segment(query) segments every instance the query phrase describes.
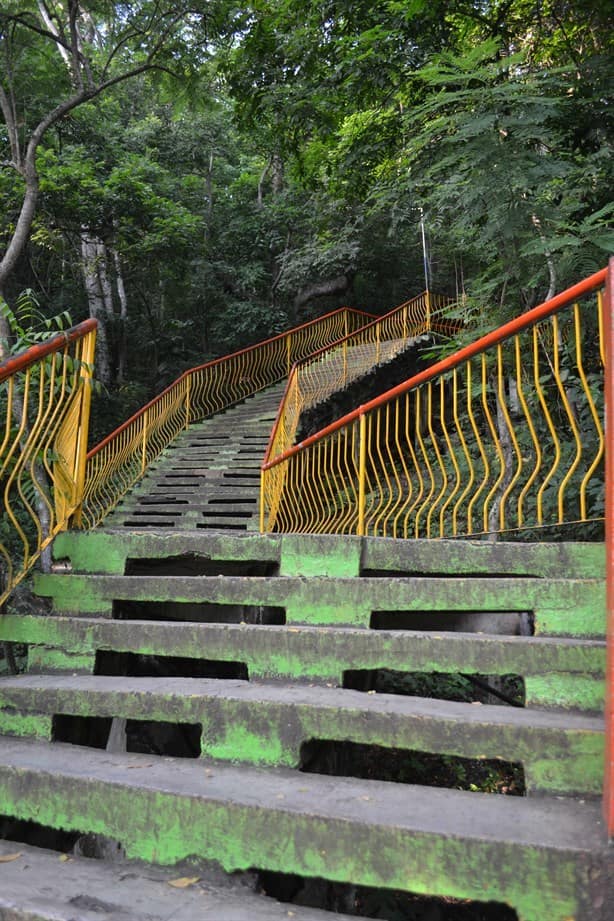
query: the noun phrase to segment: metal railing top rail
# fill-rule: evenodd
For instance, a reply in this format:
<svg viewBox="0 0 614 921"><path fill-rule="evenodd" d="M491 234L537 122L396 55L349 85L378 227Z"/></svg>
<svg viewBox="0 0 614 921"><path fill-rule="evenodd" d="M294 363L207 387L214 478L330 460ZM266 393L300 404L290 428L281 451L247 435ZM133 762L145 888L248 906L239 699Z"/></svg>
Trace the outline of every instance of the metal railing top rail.
<svg viewBox="0 0 614 921"><path fill-rule="evenodd" d="M82 508L83 527L93 527L104 519L133 485L143 476L149 466L175 438L191 424L229 407L286 377L295 361L370 320L372 315L349 308L341 308L264 341L188 370L162 392L107 436L88 453L85 490Z"/></svg>
<svg viewBox="0 0 614 921"><path fill-rule="evenodd" d="M183 380L196 373L258 350L273 343L281 342L291 335L307 329L328 319L347 312L358 316L373 317L370 313L352 308L339 308L313 320L304 323L285 332L261 341L252 345L188 369L120 425L89 450L87 457L91 458L108 444L111 440L119 435L148 410L169 393Z"/></svg>
<svg viewBox="0 0 614 921"><path fill-rule="evenodd" d="M441 331L449 332L454 324L442 322L432 319L437 316L437 307L433 308L432 301L440 307L450 303L449 299L431 292L424 292L404 302L385 314L374 318L371 322L331 344L324 346L302 359L295 362L292 366L269 439L263 462L263 469L272 461L271 454L289 396L294 384L294 378L305 368L323 358L338 353L346 346L368 339L372 333L376 333L379 328L393 320L414 306L419 307L426 300L427 305L424 316L420 317L425 329L411 331L411 336L430 331L434 332Z"/></svg>
<svg viewBox="0 0 614 921"><path fill-rule="evenodd" d="M25 370L34 364L53 353L59 351L68 344L73 343L97 329L97 319L88 319L61 333L54 335L44 342L28 347L18 354L0 363L0 384L17 372Z"/></svg>
<svg viewBox="0 0 614 921"><path fill-rule="evenodd" d="M34 345L0 365L0 413L4 416L3 432L0 436L0 474L3 531L0 535L0 606L41 556L57 533L65 528L72 517L78 515L83 492L93 364L97 321L90 319L39 344Z"/></svg>
<svg viewBox="0 0 614 921"><path fill-rule="evenodd" d="M271 469L316 443L325 437L355 422L363 415L386 404L421 385L441 376L482 353L557 313L560 309L573 303L583 297L604 287L608 271L605 267L581 282L539 305L434 364L341 417L329 425L264 463L261 469L265 471Z"/></svg>
<svg viewBox="0 0 614 921"><path fill-rule="evenodd" d="M609 261L604 302L604 331L606 362L605 371L605 427L608 444L605 453L605 522L607 602L606 625L607 652L606 671L605 721L606 742L603 808L607 831L610 838L614 837L614 256Z"/></svg>

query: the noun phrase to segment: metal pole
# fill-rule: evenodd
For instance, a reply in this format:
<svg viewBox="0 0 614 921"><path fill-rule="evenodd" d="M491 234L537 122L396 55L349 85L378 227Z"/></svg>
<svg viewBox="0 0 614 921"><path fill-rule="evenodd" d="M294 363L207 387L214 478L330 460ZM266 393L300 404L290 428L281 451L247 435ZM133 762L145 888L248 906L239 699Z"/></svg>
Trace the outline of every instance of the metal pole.
<svg viewBox="0 0 614 921"><path fill-rule="evenodd" d="M359 417L359 471L358 494L358 536L364 536L365 532L365 497L366 475L366 416L362 413Z"/></svg>
<svg viewBox="0 0 614 921"><path fill-rule="evenodd" d="M606 554L607 608L607 655L606 678L605 719L606 749L605 762L603 807L607 833L609 838L614 837L614 367L614 256L609 263L605 294L603 299L605 347L605 429L606 437L605 460L605 532Z"/></svg>
<svg viewBox="0 0 614 921"><path fill-rule="evenodd" d="M429 280L429 267L426 243L424 215L422 207L420 207L420 222L423 256L423 265L425 281L425 291L428 293L430 289Z"/></svg>

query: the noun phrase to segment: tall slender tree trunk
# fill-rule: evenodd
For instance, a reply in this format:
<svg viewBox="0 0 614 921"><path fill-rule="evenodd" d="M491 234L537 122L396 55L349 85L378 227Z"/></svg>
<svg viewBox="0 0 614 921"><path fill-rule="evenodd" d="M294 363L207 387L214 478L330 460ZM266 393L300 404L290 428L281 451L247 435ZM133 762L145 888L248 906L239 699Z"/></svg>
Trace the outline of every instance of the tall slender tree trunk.
<svg viewBox="0 0 614 921"><path fill-rule="evenodd" d="M120 257L116 249L112 251L115 273L115 279L117 292L120 308L120 331L118 347L118 370L117 377L119 383L125 381L127 366L127 337L128 303L123 277Z"/></svg>
<svg viewBox="0 0 614 921"><path fill-rule="evenodd" d="M98 321L98 328L96 350L97 378L107 386L111 384L113 378L111 362L108 322L112 315L112 293L109 285L104 244L96 236L91 234L84 228L81 233L80 241L81 247L81 266L90 316Z"/></svg>

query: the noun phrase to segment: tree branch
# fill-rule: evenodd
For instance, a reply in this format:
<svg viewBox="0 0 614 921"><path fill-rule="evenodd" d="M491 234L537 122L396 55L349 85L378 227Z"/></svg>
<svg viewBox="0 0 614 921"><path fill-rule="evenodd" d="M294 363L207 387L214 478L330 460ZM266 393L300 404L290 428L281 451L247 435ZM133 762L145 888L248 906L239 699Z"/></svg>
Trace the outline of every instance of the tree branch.
<svg viewBox="0 0 614 921"><path fill-rule="evenodd" d="M50 39L55 43L62 46L69 54L71 50L70 45L57 34L45 28L40 27L35 21L30 21L30 14L25 13L16 15L4 13L0 13L0 21L12 22L23 26L29 30L34 32L43 37Z"/></svg>
<svg viewBox="0 0 614 921"><path fill-rule="evenodd" d="M10 100L3 87L0 84L0 106L8 131L11 154L11 165L18 171L23 174L23 165L21 149L17 127L15 107L13 97Z"/></svg>

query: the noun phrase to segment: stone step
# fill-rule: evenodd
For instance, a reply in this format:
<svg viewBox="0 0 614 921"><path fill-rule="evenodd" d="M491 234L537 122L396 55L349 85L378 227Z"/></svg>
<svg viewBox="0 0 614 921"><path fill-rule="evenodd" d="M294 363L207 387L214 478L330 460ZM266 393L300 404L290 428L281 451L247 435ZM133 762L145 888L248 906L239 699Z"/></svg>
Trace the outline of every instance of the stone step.
<svg viewBox="0 0 614 921"><path fill-rule="evenodd" d="M30 715L47 715L45 737L50 738L51 717L59 714L199 725L201 751L212 758L299 768L302 746L314 739L449 755L478 760L493 759L522 764L528 793L597 795L601 793L604 750L603 720L582 715L493 705L489 706L395 694L370 694L346 689L230 680L156 677L64 676L28 675L0 680L0 731L10 731L19 712L26 735Z"/></svg>
<svg viewBox="0 0 614 921"><path fill-rule="evenodd" d="M55 558L71 557L74 568L95 572L120 570L101 566L110 555L116 558L175 555L185 553L203 556L226 554L228 559L245 559L248 552L254 560L264 553L263 558L281 560L282 554L291 559L298 574L307 574L306 565L315 572L333 574L343 566L343 574L348 574L347 560L355 561L353 574L379 572L410 576L430 574L532 576L542 578L557 575L577 579L602 579L605 569L605 549L603 544L570 543L528 544L505 542L426 540L396 540L384 538L326 535L259 535L224 536L222 547L219 536L196 534L188 530L170 535L165 531L133 534L128 531L105 527L90 531L69 531L58 534L53 545ZM227 472L225 477L231 485L237 481ZM216 479L224 475L215 471ZM243 472L235 475L243 480Z"/></svg>
<svg viewBox="0 0 614 921"><path fill-rule="evenodd" d="M254 512L254 504L258 502L256 498L246 498L244 494L239 497L225 496L218 491L213 490L200 493L196 501L187 501L173 497L163 496L148 496L137 502L133 503L132 513L145 512L177 508L181 509L189 505L189 514L193 516L216 512L229 512L246 513L249 518Z"/></svg>
<svg viewBox="0 0 614 921"><path fill-rule="evenodd" d="M54 542L54 557L58 560L69 559L75 572L94 572L123 573L127 559L161 559L183 556L209 560L253 561L280 562L280 536L255 534L245 535L235 535L210 532L203 534L195 531L157 532L153 530L146 534L107 528L92 531L76 532L64 532L58 535Z"/></svg>
<svg viewBox="0 0 614 921"><path fill-rule="evenodd" d="M544 637L500 636L484 634L371 630L352 628L175 622L101 619L57 616L42 617L5 614L0 620L0 640L29 644L29 667L93 672L98 654L108 651L214 662L238 662L245 666L250 678L343 684L345 673L387 669L402 673L501 675L519 675L524 681L526 705L597 712L603 705L606 650L604 641Z"/></svg>
<svg viewBox="0 0 614 921"><path fill-rule="evenodd" d="M516 577L378 577L348 578L287 576L275 577L176 577L57 574L38 574L35 583L37 594L53 598L57 612L111 614L113 601L168 602L284 608L287 623L301 623L369 626L374 612L379 612L379 626L385 627L398 612L416 612L420 622L414 629L429 628L429 617L438 612L445 612L447 616L488 612L493 614L528 613L534 618L535 633L547 635L576 635L601 638L605 631L605 581L600 579L543 579Z"/></svg>
<svg viewBox="0 0 614 921"><path fill-rule="evenodd" d="M170 868L126 860L108 862L61 853L10 841L0 841L0 917L5 921L171 921L305 921L349 921L350 916L286 904L248 890L246 884L189 862Z"/></svg>
<svg viewBox="0 0 614 921"><path fill-rule="evenodd" d="M375 886L472 899L503 901L513 906L524 921L607 918L607 906L594 911L591 902L611 864L599 804L551 797L507 797L376 781L312 775L286 770L140 755L121 755L59 743L52 744L5 738L0 740L0 807L2 814L69 831L94 832L119 841L127 856L167 865L193 856L218 861L225 871L254 868Z"/></svg>

